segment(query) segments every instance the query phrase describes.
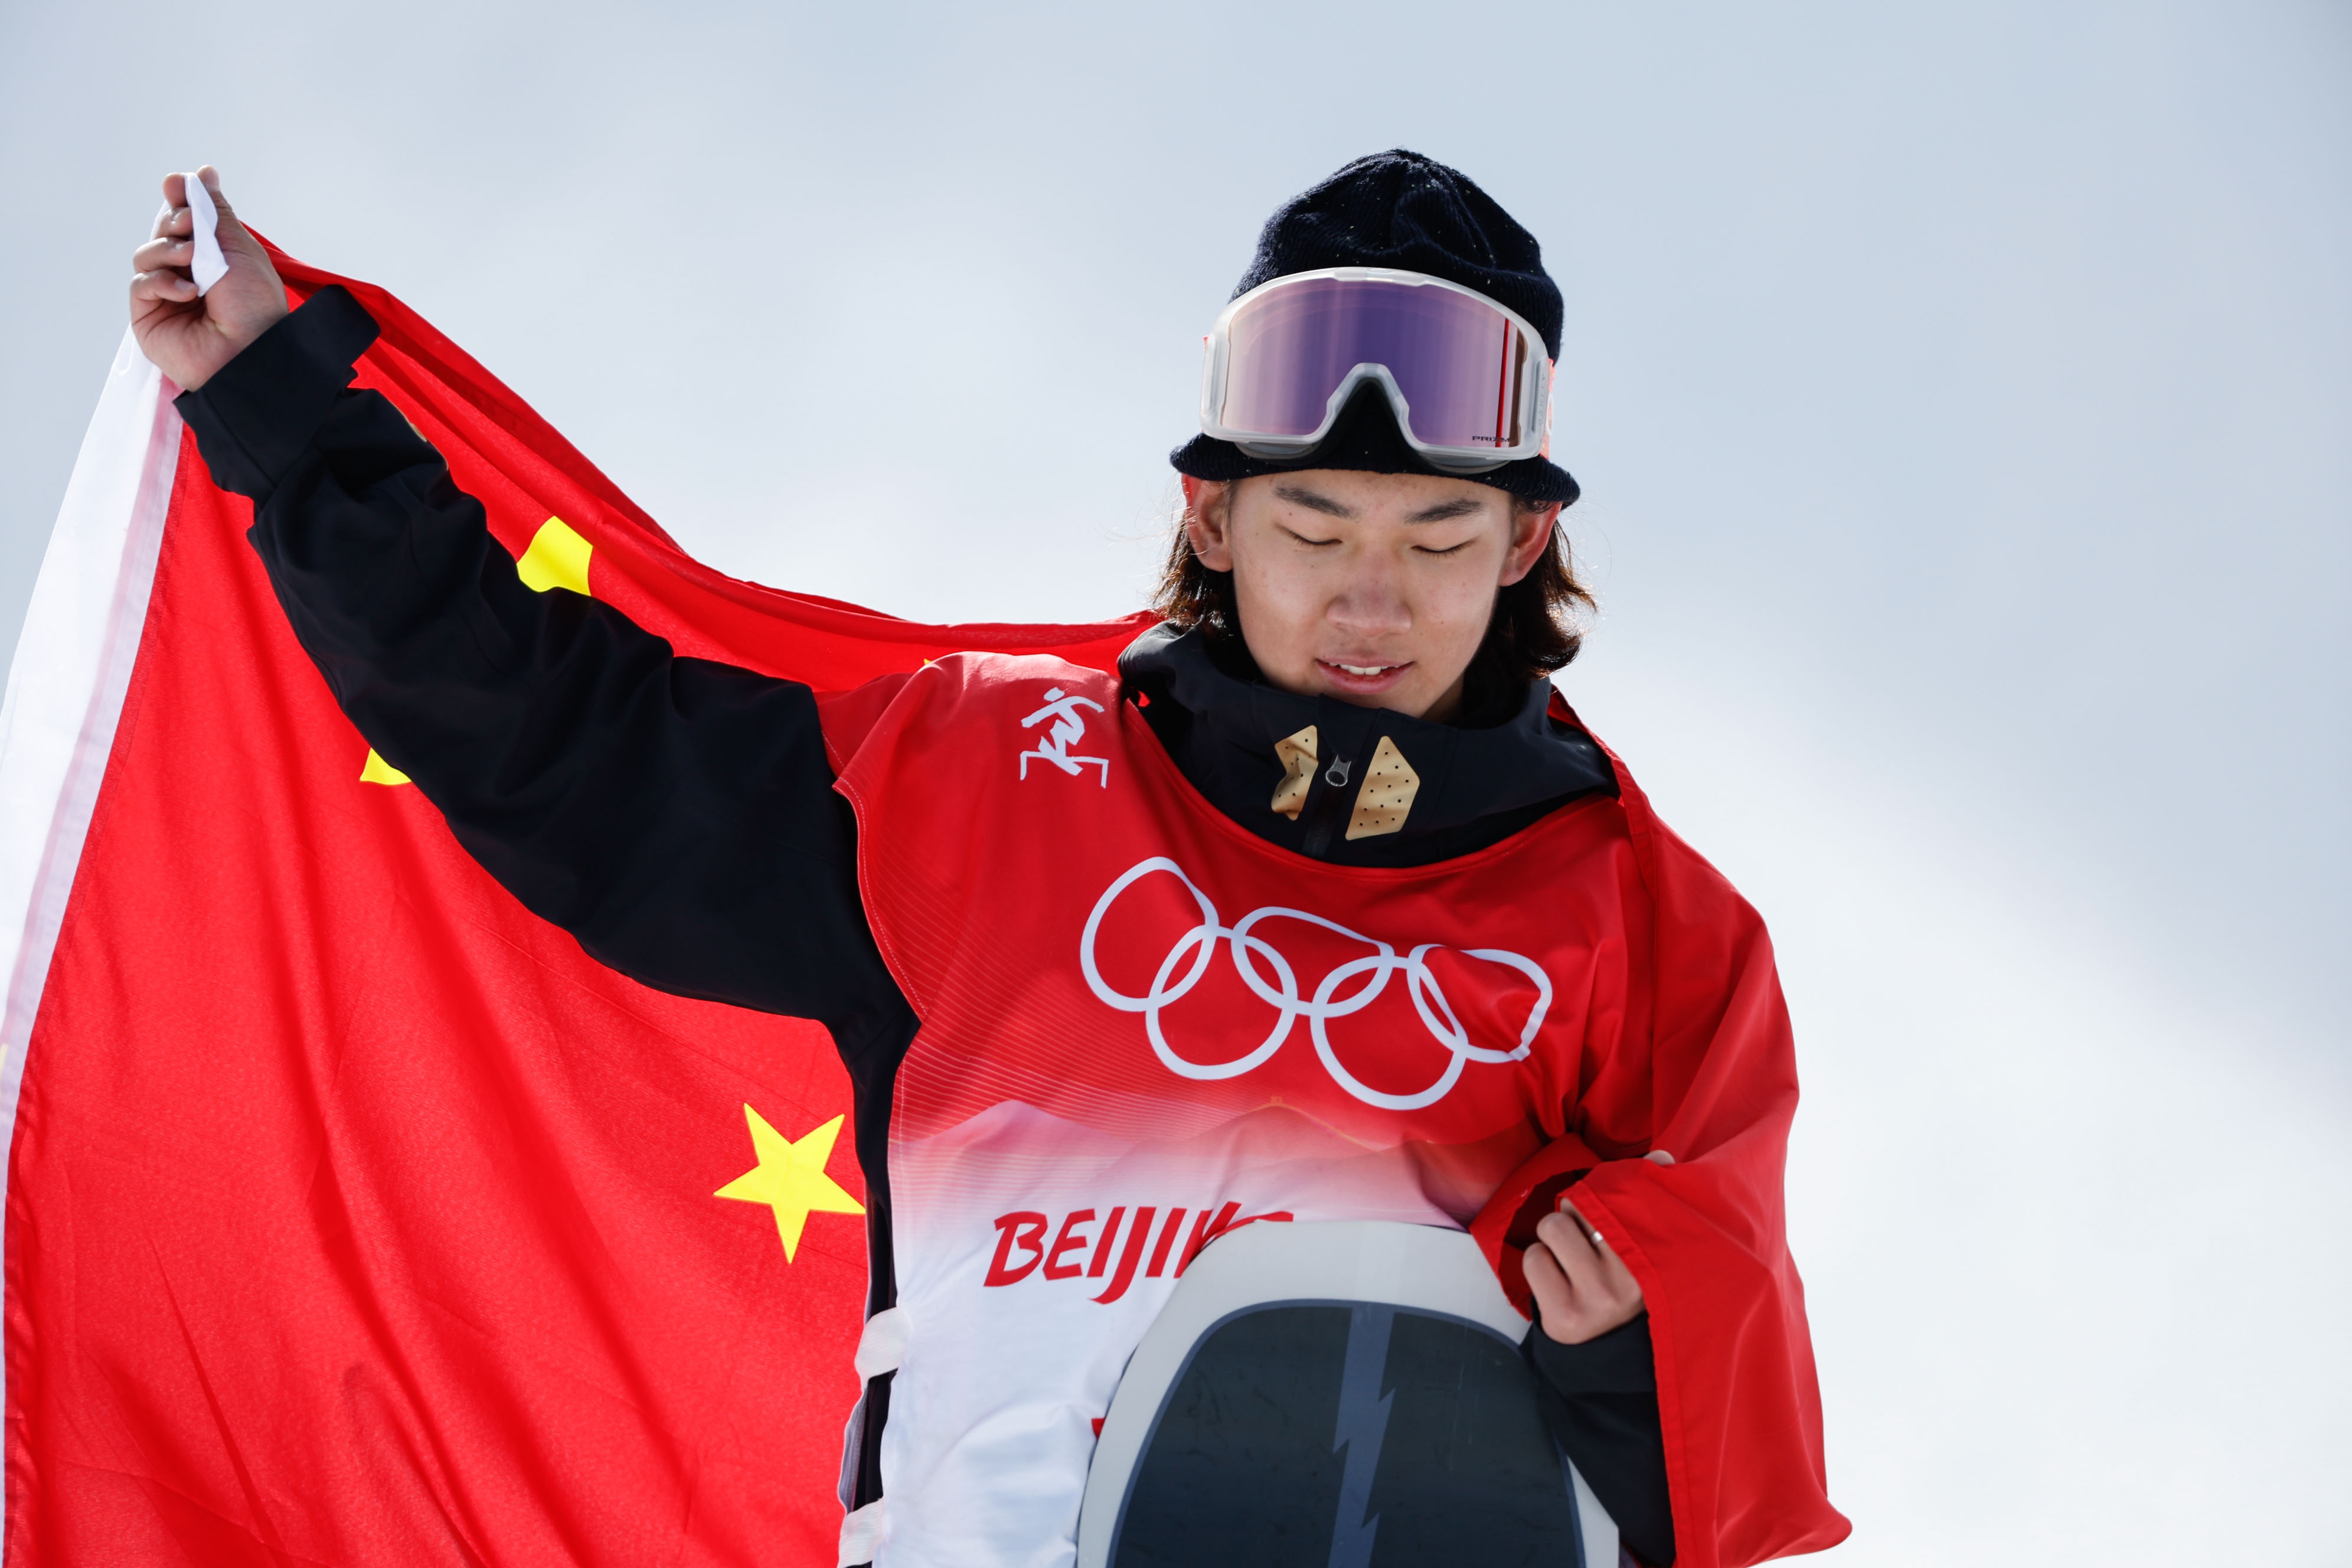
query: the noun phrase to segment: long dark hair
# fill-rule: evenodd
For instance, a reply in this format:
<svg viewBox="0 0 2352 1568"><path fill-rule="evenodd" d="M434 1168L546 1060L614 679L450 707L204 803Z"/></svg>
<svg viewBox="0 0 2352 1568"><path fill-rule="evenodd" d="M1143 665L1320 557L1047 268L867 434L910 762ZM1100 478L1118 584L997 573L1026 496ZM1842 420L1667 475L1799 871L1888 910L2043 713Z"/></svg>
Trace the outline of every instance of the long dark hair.
<svg viewBox="0 0 2352 1568"><path fill-rule="evenodd" d="M1582 643L1581 617L1594 607L1595 598L1576 575L1567 534L1555 519L1549 542L1525 577L1499 590L1488 629L1465 674L1463 712L1498 720L1515 711L1528 685L1567 666L1577 657ZM1195 556L1185 524L1188 507L1179 513L1165 563L1150 608L1181 626L1204 628L1219 663L1238 675L1256 674L1243 638L1231 573L1210 570ZM1513 498L1517 515L1544 510L1546 504Z"/></svg>

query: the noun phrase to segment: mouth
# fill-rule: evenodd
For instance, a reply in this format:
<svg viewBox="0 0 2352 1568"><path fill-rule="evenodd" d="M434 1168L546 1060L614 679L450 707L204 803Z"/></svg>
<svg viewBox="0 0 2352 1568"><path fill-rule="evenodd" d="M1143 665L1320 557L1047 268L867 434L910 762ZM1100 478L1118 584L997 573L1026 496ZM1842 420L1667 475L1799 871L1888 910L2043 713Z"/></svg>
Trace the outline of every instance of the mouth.
<svg viewBox="0 0 2352 1568"><path fill-rule="evenodd" d="M1318 658L1317 667L1335 689L1351 694L1374 694L1391 689L1403 679L1412 668L1412 663L1366 663L1346 662Z"/></svg>

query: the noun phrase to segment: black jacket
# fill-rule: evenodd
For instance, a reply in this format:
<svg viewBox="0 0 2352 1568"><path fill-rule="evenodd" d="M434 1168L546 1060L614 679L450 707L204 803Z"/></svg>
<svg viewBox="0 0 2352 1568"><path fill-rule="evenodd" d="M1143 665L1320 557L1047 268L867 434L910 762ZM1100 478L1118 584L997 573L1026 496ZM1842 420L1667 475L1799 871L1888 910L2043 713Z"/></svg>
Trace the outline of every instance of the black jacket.
<svg viewBox="0 0 2352 1568"><path fill-rule="evenodd" d="M870 1311L894 1301L886 1143L894 1079L918 1021L878 955L856 888L853 816L835 792L809 688L674 651L607 605L572 594L531 592L434 450L383 396L348 385L376 326L344 289L326 288L178 404L218 485L255 500L251 534L291 626L361 733L442 812L460 844L530 910L571 932L593 956L650 987L824 1023L853 1078L857 1154L869 1188ZM1589 737L1546 714L1547 686L1509 710L1444 727L1380 714L1424 776L1405 831L1351 841L1330 828L1354 792L1317 781L1296 820L1270 810L1277 741L1310 722L1321 726L1327 759L1370 752L1369 710L1282 692L1249 678L1244 657L1163 626L1122 656L1121 676L1175 762L1211 802L1255 833L1312 857L1357 864L1421 865L1484 848L1572 797L1612 786L1610 769ZM1578 1347L1529 1337L1557 1434L1637 1552L1659 1563L1674 1554L1646 1320ZM881 1494L874 1436L887 1415L887 1374L870 1386L856 1503Z"/></svg>

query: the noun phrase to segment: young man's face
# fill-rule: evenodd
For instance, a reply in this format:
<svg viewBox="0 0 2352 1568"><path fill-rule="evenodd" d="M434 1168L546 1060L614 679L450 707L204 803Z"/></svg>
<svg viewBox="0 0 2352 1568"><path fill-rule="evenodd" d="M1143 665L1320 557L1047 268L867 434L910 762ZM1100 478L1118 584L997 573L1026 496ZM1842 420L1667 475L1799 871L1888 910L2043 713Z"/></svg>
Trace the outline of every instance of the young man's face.
<svg viewBox="0 0 2352 1568"><path fill-rule="evenodd" d="M1442 722L1459 705L1465 672L1486 633L1498 589L1524 578L1549 542L1558 506L1521 513L1504 491L1463 479L1314 469L1194 487L1187 525L1195 554L1210 570L1233 572L1244 640L1265 679L1284 690L1339 700Z"/></svg>

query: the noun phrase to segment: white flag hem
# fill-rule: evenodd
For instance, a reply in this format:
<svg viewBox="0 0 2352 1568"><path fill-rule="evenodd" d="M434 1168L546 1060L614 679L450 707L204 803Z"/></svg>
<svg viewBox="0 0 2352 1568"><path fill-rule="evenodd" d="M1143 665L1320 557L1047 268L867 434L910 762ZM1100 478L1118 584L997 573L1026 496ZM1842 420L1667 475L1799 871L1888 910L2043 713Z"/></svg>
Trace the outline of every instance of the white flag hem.
<svg viewBox="0 0 2352 1568"><path fill-rule="evenodd" d="M127 328L68 485L0 700L0 973L7 983L0 1026L0 1152L10 1148L29 1038L141 640L181 445L182 425L169 400L175 390L146 358ZM0 1198L5 1197L6 1161L0 1157Z"/></svg>

